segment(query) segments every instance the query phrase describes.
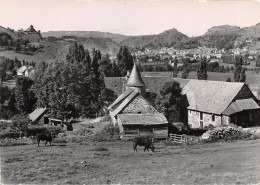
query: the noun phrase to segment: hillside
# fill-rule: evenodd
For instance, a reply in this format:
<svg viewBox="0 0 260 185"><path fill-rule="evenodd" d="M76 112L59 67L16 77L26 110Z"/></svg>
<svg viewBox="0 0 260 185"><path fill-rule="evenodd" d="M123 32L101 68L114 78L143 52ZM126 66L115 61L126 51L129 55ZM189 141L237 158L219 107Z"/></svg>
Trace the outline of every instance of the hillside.
<svg viewBox="0 0 260 185"><path fill-rule="evenodd" d="M14 41L19 40L28 40L30 42L40 42L42 39L41 34L39 32L35 31L31 32L21 31L15 31L11 29L2 27L1 25L0 28L0 33L6 33L11 36ZM32 28L34 30L33 26L31 25L27 30L30 28Z"/></svg>
<svg viewBox="0 0 260 185"><path fill-rule="evenodd" d="M117 34L107 32L91 31L49 31L47 32L43 32L42 35L44 37L55 36L53 37L62 38L64 36L73 36L87 38L108 38L118 43L119 43L128 38L128 36Z"/></svg>
<svg viewBox="0 0 260 185"><path fill-rule="evenodd" d="M219 34L223 35L228 34L239 34L240 28L241 27L236 26L226 25L222 25L220 26L214 26L208 29L206 33L205 32L204 36L208 35Z"/></svg>
<svg viewBox="0 0 260 185"><path fill-rule="evenodd" d="M12 30L5 28L1 26L0 27L0 33L6 33L13 37L14 36L14 32Z"/></svg>
<svg viewBox="0 0 260 185"><path fill-rule="evenodd" d="M61 61L66 61L66 56L69 51L69 47L73 44L73 41L69 41L63 40L62 41L48 42L44 42L42 43L44 47L39 50L39 51L32 55L27 55L19 53L15 53L14 51L0 51L0 56L4 56L8 58L14 59L16 56L18 60L21 60L39 62L44 61L48 63L63 60ZM116 54L119 50L120 45L116 43L110 39L102 38L87 38L79 42L84 45L84 48L89 50L90 51L94 48L100 50L102 54L107 54L112 55Z"/></svg>
<svg viewBox="0 0 260 185"><path fill-rule="evenodd" d="M173 28L174 29L167 30L157 35L152 35L136 36L130 37L119 44L124 45L132 47L147 47L147 46L151 47L155 47L172 46L176 44L187 40L188 38L189 37L181 33L177 30Z"/></svg>

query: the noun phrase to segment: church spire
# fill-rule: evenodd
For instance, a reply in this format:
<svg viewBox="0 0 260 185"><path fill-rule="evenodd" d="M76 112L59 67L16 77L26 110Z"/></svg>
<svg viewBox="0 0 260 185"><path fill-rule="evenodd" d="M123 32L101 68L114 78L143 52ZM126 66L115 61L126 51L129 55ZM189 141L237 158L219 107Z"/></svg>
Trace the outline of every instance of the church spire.
<svg viewBox="0 0 260 185"><path fill-rule="evenodd" d="M146 87L137 68L135 62L134 65L130 75L127 81L126 85L126 89L130 88L135 90L139 92L143 96L145 96Z"/></svg>
<svg viewBox="0 0 260 185"><path fill-rule="evenodd" d="M145 87L145 85L137 68L135 62L134 65L130 75L127 81L127 82L126 86L131 87Z"/></svg>

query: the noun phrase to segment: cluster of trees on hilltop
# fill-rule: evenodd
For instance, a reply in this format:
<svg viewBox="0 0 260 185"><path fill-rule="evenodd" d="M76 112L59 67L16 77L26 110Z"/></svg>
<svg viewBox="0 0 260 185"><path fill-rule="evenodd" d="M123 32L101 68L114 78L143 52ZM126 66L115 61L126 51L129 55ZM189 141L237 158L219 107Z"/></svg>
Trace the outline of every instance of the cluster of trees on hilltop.
<svg viewBox="0 0 260 185"><path fill-rule="evenodd" d="M0 34L0 46L11 46L9 47L13 46L13 39L9 34L2 32Z"/></svg>

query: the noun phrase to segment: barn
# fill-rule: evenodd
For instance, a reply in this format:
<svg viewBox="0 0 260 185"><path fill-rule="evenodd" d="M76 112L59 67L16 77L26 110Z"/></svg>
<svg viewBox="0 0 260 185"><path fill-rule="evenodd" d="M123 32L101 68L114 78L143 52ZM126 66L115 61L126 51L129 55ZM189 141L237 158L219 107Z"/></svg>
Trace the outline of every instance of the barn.
<svg viewBox="0 0 260 185"><path fill-rule="evenodd" d="M244 127L252 126L256 125L259 120L259 112L260 108L257 103L257 98L253 94L249 88L245 83L241 83L223 82L217 81L195 80L190 80L188 84L184 87L182 92L187 98L189 105L187 108L188 114L188 124L193 128L202 128L210 125L217 126L228 125L231 123Z"/></svg>

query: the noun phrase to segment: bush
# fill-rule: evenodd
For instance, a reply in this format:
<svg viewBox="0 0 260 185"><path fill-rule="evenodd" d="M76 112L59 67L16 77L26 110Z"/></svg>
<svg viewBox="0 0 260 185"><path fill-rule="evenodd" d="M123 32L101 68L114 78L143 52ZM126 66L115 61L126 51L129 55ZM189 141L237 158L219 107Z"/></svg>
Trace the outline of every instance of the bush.
<svg viewBox="0 0 260 185"><path fill-rule="evenodd" d="M115 141L120 139L119 131L119 127L117 125L116 127L111 124L110 124L106 126L100 131L101 132L96 133L92 139L94 141L102 142L103 141Z"/></svg>
<svg viewBox="0 0 260 185"><path fill-rule="evenodd" d="M9 138L19 138L21 135L21 137L25 136L25 133L21 132L20 134L20 132L9 127L10 128L7 128L1 131L0 134L0 139Z"/></svg>
<svg viewBox="0 0 260 185"><path fill-rule="evenodd" d="M38 132L39 133L50 133L56 136L60 133L64 132L63 131L62 127L56 126L50 126L36 125L32 125L34 126L29 126L27 129L26 134L27 132L27 137L32 136L36 136Z"/></svg>
<svg viewBox="0 0 260 185"><path fill-rule="evenodd" d="M215 127L211 124L208 125L204 127L206 130L213 130L214 128Z"/></svg>

